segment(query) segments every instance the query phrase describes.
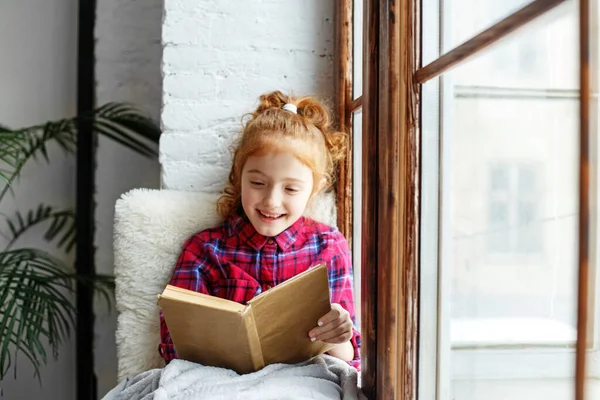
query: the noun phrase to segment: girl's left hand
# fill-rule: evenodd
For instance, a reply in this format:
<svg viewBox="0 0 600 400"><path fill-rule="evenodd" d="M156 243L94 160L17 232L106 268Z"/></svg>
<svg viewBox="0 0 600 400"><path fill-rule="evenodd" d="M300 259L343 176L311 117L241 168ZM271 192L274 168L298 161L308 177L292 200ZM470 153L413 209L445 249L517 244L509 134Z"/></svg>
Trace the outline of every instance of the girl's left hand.
<svg viewBox="0 0 600 400"><path fill-rule="evenodd" d="M348 342L352 337L353 333L352 329L353 325L350 315L340 304L335 303L331 305L331 311L321 318L319 319L318 324L319 326L313 329L308 333L312 341L317 340L333 344L338 344Z"/></svg>

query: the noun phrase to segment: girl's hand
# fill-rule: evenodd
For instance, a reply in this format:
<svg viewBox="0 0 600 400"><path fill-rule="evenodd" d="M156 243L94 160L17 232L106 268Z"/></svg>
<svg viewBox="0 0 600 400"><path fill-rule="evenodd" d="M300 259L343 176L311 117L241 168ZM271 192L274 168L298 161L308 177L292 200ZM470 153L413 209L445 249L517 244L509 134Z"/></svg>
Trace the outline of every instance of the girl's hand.
<svg viewBox="0 0 600 400"><path fill-rule="evenodd" d="M312 341L319 340L328 343L335 344L339 344L347 342L352 338L353 333L352 329L353 325L350 315L340 304L335 303L331 305L331 311L319 319L318 326L309 332L309 336Z"/></svg>

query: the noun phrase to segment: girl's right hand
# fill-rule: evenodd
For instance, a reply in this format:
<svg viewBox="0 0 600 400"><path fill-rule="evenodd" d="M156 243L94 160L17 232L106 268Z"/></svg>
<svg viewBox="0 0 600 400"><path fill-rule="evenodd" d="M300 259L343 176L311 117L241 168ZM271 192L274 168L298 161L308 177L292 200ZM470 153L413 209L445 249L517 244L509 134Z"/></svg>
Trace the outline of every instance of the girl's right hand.
<svg viewBox="0 0 600 400"><path fill-rule="evenodd" d="M331 305L331 311L318 320L318 326L309 332L309 336L312 341L319 340L327 343L338 344L349 342L353 334L353 324L349 313L339 304L335 303Z"/></svg>

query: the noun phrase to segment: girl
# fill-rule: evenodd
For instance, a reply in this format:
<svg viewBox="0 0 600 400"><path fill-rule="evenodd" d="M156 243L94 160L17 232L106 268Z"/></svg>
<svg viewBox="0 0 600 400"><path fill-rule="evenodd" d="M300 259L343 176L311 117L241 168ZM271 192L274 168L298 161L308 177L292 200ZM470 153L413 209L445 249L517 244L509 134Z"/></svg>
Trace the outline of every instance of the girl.
<svg viewBox="0 0 600 400"><path fill-rule="evenodd" d="M277 91L261 96L259 106L245 125L233 156L233 163L226 188L217 205L219 214L225 219L222 225L196 234L186 241L169 284L242 303L246 303L256 295L320 263L328 265L332 308L307 335L307 340L319 340L337 345L328 353L347 362L358 369L360 364L359 357L360 335L354 328L354 311L350 254L344 237L338 230L302 216L311 198L331 184L335 163L342 157L345 139L344 134L331 130L329 115L323 105L312 97L294 98ZM167 362L177 356L162 313L160 317L161 337L159 352Z"/></svg>

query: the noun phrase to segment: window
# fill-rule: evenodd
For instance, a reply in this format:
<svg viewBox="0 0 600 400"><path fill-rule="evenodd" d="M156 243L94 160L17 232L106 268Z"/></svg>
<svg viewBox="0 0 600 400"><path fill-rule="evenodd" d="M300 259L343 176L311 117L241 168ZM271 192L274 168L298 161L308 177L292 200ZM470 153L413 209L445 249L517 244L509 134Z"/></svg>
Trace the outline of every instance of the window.
<svg viewBox="0 0 600 400"><path fill-rule="evenodd" d="M491 259L495 256L508 256L507 261L518 263L524 261L523 256L541 254L544 233L543 224L539 210L544 207L545 200L549 197L543 196L540 189L541 183L541 168L537 165L523 164L508 162L500 162L489 165L487 198L488 210L487 252Z"/></svg>
<svg viewBox="0 0 600 400"><path fill-rule="evenodd" d="M361 65L362 91L355 87L345 97L344 117L353 132L353 182L362 186L360 200L354 185L352 206L355 267L360 270L363 346L362 386L371 398L443 399L570 398L575 386L580 400L586 375L591 398L599 396L600 358L598 351L600 286L595 259L600 237L578 221L589 222L595 229L597 217L585 203L600 198L596 162L590 163L591 193L579 189L580 178L586 188L585 148L598 125L596 109L590 122L584 112L596 106L596 73L580 93L579 81L588 72L578 64L579 26L594 33L580 38L583 44L592 37L592 63L597 64L598 3L581 0L581 13L576 0L443 0L422 0L378 2L363 0L363 35L353 37L354 46L362 38L362 63L349 59L344 75L354 66L354 83ZM589 367L585 376L581 367L587 355ZM595 157L598 144L593 140L591 156ZM593 24L584 23L593 14ZM594 241L588 252L588 238ZM357 1L351 11L358 13Z"/></svg>
<svg viewBox="0 0 600 400"><path fill-rule="evenodd" d="M355 276L355 298L357 303L361 305L361 276L360 272L361 258L361 227L362 195L362 182L361 178L362 174L361 166L362 148L362 112L360 104L356 104L356 100L362 96L362 65L363 61L362 57L363 35L363 0L353 0L352 27L352 58L353 62L352 75L352 103L350 103L350 109L352 113L352 117L350 131L352 138L353 147L352 158L352 211L353 265L357 266ZM360 327L361 316L360 307L358 307L357 318L357 325Z"/></svg>
<svg viewBox="0 0 600 400"><path fill-rule="evenodd" d="M421 266L420 345L419 398L469 400L507 398L518 400L536 398L559 400L573 398L578 332L578 287L579 145L579 113L578 16L577 1L565 1L515 33L423 85L421 106L423 143L422 153ZM456 47L455 36L462 36L470 12L476 13L481 2L452 0L440 8L439 1L423 1L423 21L441 18L442 31L424 32L422 58L432 60ZM587 390L592 398L600 397L598 352L599 330L589 327ZM590 318L598 322L598 300L590 302ZM592 289L600 286L595 271ZM506 16L511 13L495 9L494 13ZM497 7L514 5L501 2L495 2ZM598 264L594 259L591 265L593 272Z"/></svg>
<svg viewBox="0 0 600 400"><path fill-rule="evenodd" d="M362 142L360 165L362 190L360 214L361 250L361 271L363 354L362 386L369 398L394 398L413 399L416 394L417 332L418 252L419 247L416 211L418 207L418 133L414 126L419 113L415 107L417 95L413 73L418 62L414 38L419 33L418 2L402 2L398 0L386 2L363 1L363 94L353 102L357 106L361 106Z"/></svg>
<svg viewBox="0 0 600 400"><path fill-rule="evenodd" d="M362 283L361 260L361 185L362 124L361 115L362 75L363 0L344 0L336 3L337 69L339 73L337 78L337 108L339 120L339 128L348 133L349 143L346 161L340 166L337 185L338 227L348 240L352 255L354 278L354 290L356 309L356 326L360 330L362 317L362 305L361 291Z"/></svg>

